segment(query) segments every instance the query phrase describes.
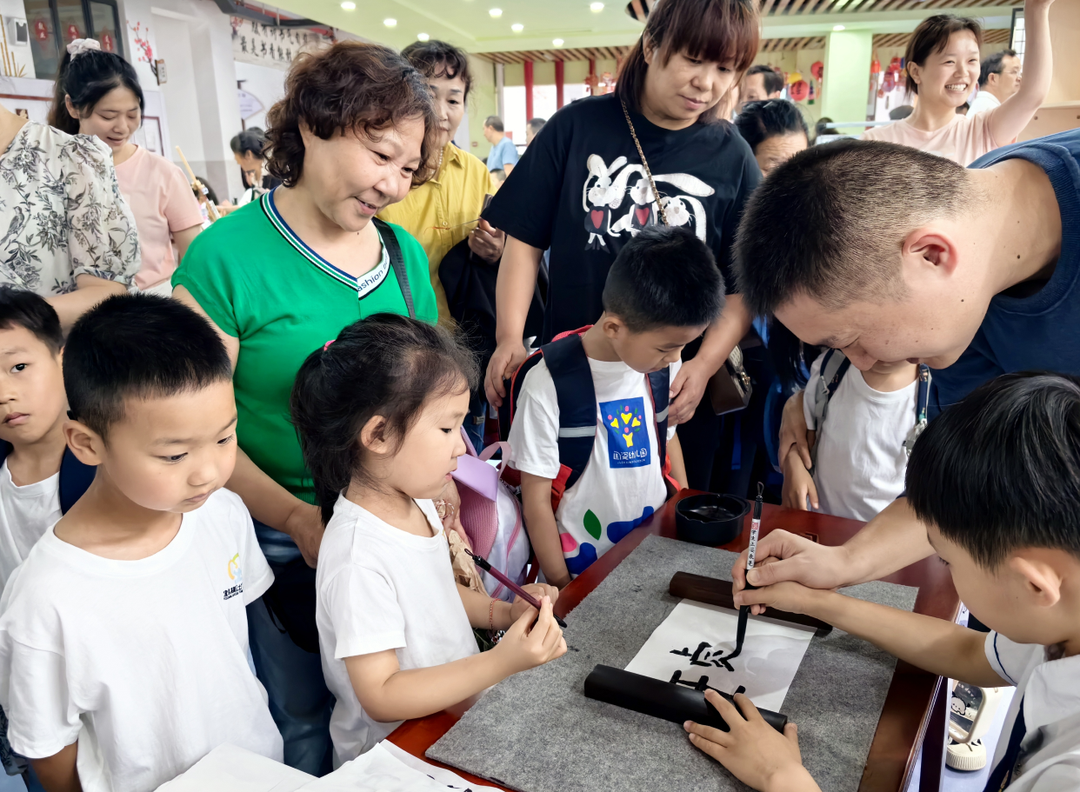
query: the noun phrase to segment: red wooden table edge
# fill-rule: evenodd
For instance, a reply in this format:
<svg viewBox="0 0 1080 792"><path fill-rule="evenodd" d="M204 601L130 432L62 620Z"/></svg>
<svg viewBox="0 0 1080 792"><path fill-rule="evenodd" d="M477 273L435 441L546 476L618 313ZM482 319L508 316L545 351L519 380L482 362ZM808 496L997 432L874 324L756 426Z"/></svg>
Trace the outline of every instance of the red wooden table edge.
<svg viewBox="0 0 1080 792"><path fill-rule="evenodd" d="M880 716L859 787L859 792L899 792L904 789L913 770L931 715L939 677L898 661ZM676 502L699 492L685 490L668 502L663 509L620 541L562 591L555 608L556 614L565 617L599 585L613 569L651 534L675 538L674 515ZM930 557L886 577L883 581L919 586L914 612L951 620L956 618L960 604L947 571ZM449 709L424 718L406 721L389 736L390 741L416 757L453 770L472 783L506 789L499 784L427 758L425 752L446 733L479 697L473 697ZM763 512L761 536L781 526L827 545L841 545L862 527L863 523L833 516L792 510L766 504ZM739 553L747 547L751 517L747 515L740 537L720 548Z"/></svg>

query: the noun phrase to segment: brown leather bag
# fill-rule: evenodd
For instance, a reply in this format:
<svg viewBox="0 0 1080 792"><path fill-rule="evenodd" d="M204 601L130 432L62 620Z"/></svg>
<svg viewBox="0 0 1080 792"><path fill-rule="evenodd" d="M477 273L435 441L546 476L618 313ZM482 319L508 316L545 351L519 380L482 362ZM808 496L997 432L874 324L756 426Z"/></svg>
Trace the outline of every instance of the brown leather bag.
<svg viewBox="0 0 1080 792"><path fill-rule="evenodd" d="M722 367L708 380L706 391L715 414L722 415L747 408L752 395L752 382L744 367L741 345L736 345Z"/></svg>

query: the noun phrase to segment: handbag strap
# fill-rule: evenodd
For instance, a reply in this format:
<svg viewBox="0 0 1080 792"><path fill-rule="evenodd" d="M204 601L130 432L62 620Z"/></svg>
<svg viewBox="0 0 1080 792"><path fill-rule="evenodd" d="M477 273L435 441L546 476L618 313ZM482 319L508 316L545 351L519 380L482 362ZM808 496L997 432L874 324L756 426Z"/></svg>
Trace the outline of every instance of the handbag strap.
<svg viewBox="0 0 1080 792"><path fill-rule="evenodd" d="M409 318L415 319L416 315L411 288L408 278L406 267L400 244L395 233L388 223L378 218L373 218L376 228L385 247L393 270L406 306Z"/></svg>
<svg viewBox="0 0 1080 792"><path fill-rule="evenodd" d="M661 221L666 226L670 225L667 219L665 209L662 202L650 169L635 130L626 105L624 101L621 104L624 115L647 177L656 202Z"/></svg>

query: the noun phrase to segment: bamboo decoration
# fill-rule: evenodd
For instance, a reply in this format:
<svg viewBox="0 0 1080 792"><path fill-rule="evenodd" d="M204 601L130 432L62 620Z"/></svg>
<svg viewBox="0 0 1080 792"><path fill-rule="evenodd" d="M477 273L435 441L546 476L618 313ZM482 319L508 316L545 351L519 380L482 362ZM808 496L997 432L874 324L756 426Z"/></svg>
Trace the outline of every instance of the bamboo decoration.
<svg viewBox="0 0 1080 792"><path fill-rule="evenodd" d="M198 180L179 146L175 146L176 149L191 180L192 185L195 190L207 197L207 202L208 212L212 222L221 218L214 203L210 200L208 191L204 185Z"/></svg>

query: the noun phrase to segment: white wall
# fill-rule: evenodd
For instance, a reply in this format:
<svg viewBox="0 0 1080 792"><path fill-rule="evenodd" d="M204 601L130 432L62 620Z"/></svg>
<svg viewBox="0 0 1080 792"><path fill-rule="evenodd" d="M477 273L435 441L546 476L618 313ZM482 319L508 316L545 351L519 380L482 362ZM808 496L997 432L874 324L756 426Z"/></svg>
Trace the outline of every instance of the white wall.
<svg viewBox="0 0 1080 792"><path fill-rule="evenodd" d="M266 113L274 103L284 97L284 83L287 72L277 69L237 61L235 65L236 77L238 81L242 81L241 88L256 97L264 109L258 113L245 120L246 128L256 126L266 130Z"/></svg>
<svg viewBox="0 0 1080 792"><path fill-rule="evenodd" d="M7 18L17 18L25 20L26 16L23 0L0 0L0 14L3 18L4 31L8 38L8 60L10 68L6 68L0 63L0 76L13 77L33 78L36 76L31 51L29 44L22 46L11 46L10 32L7 26Z"/></svg>
<svg viewBox="0 0 1080 792"><path fill-rule="evenodd" d="M158 46L157 56L166 62L167 83L159 87L170 121L170 134L172 147L179 146L197 175L207 175L203 171L207 158L203 143L200 100L195 87L195 71L191 56L191 40L187 22L153 15L152 19ZM179 160L174 147L164 155L170 159Z"/></svg>
<svg viewBox="0 0 1080 792"><path fill-rule="evenodd" d="M240 119L230 20L211 0L122 0L121 13L127 24L125 45L145 87L154 87L157 82L150 65L153 60L165 60L167 82L159 87L167 111L170 146L165 155L179 163L174 146L180 145L197 175L205 176L221 198L239 195L243 188L239 171L229 147L229 141L240 129Z"/></svg>

